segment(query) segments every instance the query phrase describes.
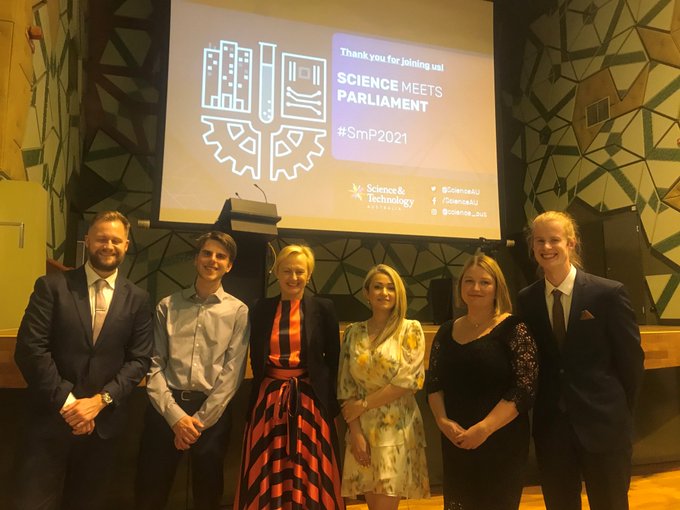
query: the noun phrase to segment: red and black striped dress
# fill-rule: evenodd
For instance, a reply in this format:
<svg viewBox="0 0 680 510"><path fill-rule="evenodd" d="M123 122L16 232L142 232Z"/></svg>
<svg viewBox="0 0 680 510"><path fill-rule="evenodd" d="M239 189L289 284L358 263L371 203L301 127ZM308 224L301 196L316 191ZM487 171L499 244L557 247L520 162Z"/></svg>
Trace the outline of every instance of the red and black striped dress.
<svg viewBox="0 0 680 510"><path fill-rule="evenodd" d="M261 383L257 400L246 427L240 483L237 492L234 508L240 510L282 509L319 510L344 508L340 490L340 475L332 438L331 418L323 407L319 405L306 372L302 324L301 301L279 301L272 330L266 376Z"/></svg>

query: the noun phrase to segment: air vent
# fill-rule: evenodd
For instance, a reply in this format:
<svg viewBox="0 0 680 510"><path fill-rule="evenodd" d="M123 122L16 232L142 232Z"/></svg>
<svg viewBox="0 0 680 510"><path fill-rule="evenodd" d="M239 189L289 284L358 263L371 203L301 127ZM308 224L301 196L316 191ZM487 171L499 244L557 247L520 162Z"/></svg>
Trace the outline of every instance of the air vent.
<svg viewBox="0 0 680 510"><path fill-rule="evenodd" d="M591 127L600 123L604 122L610 118L609 105L609 97L607 97L590 104L586 109L586 113L587 127Z"/></svg>

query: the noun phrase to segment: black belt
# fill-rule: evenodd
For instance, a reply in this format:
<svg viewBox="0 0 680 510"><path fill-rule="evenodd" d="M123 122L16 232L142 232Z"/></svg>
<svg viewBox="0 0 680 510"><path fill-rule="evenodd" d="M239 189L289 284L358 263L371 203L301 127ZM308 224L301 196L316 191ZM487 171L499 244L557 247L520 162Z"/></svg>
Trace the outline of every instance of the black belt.
<svg viewBox="0 0 680 510"><path fill-rule="evenodd" d="M204 400L208 397L205 393L198 391L184 390L180 390L172 389L172 394L174 398L178 402L182 401L184 402Z"/></svg>

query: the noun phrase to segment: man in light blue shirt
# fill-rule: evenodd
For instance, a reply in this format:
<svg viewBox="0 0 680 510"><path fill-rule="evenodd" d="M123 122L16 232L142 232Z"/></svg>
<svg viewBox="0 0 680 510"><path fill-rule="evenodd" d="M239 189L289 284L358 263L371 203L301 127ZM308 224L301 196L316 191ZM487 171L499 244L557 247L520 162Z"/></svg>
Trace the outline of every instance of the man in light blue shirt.
<svg viewBox="0 0 680 510"><path fill-rule="evenodd" d="M198 238L198 248L194 261L197 275L194 286L166 297L157 305L154 335L154 351L147 386L151 406L147 410L141 447L136 485L136 509L158 510L165 507L182 454L187 450L191 456L194 509L218 510L223 490L223 461L227 446L230 421L228 406L244 377L249 330L247 305L222 290L222 277L231 270L236 254L236 244L228 234L212 231Z"/></svg>

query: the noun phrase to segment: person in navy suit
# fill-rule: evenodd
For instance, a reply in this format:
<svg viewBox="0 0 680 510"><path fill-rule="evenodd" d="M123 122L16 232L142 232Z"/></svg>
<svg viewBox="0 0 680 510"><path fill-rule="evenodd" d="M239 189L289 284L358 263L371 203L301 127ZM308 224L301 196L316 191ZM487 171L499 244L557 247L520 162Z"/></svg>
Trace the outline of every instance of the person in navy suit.
<svg viewBox="0 0 680 510"><path fill-rule="evenodd" d="M548 211L535 218L531 225L528 239L531 252L545 277L520 291L518 298L520 315L529 327L537 343L539 354L539 383L533 414L533 433L546 510L575 510L581 508L581 484L584 479L591 510L627 510L631 468L633 408L643 375L643 355L639 331L627 292L621 283L589 274L581 270L579 237L576 222L567 213Z"/></svg>
<svg viewBox="0 0 680 510"><path fill-rule="evenodd" d="M129 221L117 211L106 211L95 215L84 239L89 261L78 269L41 277L37 280L17 335L15 360L28 386L27 398L29 410L24 439L17 450L13 504L17 510L80 509L95 510L105 507L106 489L112 473L117 437L122 432L127 398L148 371L152 346L152 316L147 293L122 276L118 270L128 248Z"/></svg>

